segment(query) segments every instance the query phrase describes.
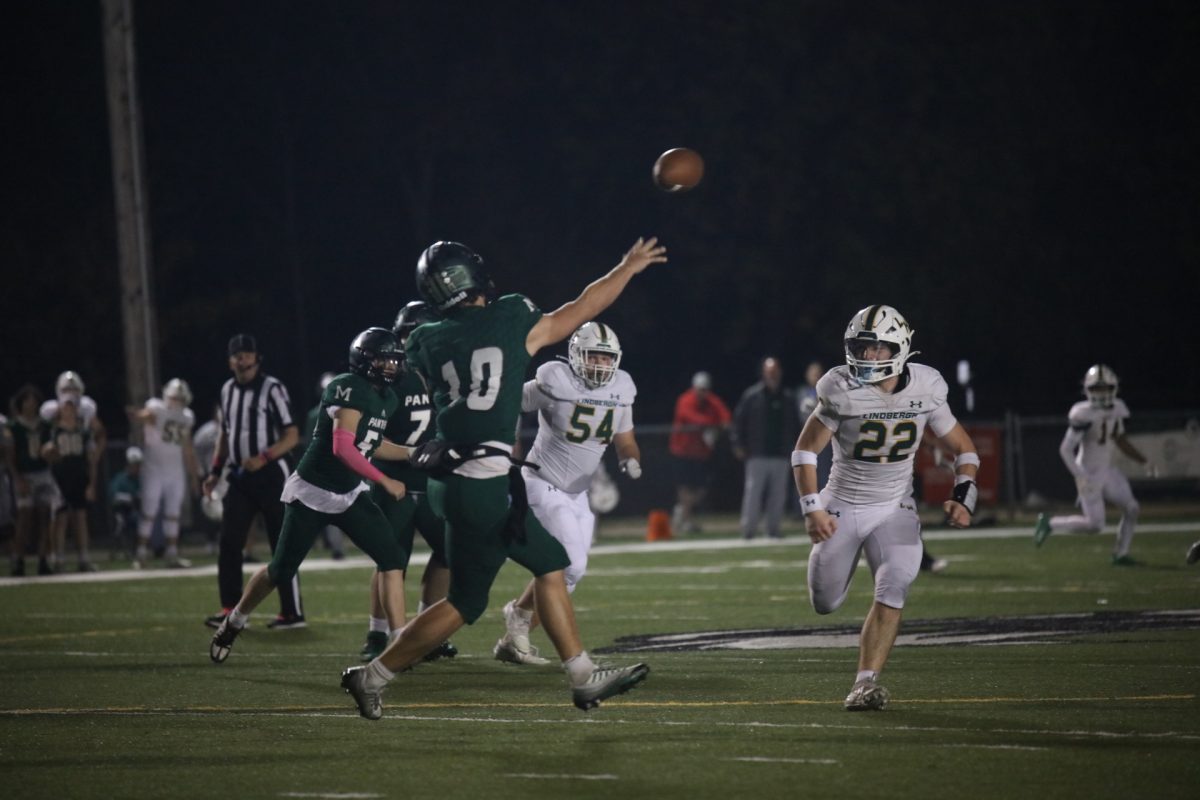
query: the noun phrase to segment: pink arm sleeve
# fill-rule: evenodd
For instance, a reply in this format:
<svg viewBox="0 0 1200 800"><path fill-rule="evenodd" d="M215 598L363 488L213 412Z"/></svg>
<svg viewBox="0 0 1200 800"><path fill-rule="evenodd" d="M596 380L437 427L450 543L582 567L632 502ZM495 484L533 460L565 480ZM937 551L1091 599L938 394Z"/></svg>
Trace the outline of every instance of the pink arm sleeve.
<svg viewBox="0 0 1200 800"><path fill-rule="evenodd" d="M365 458L355 445L353 433L343 429L335 428L333 432L333 452L346 466L365 479L375 482L381 482L385 476L372 464Z"/></svg>

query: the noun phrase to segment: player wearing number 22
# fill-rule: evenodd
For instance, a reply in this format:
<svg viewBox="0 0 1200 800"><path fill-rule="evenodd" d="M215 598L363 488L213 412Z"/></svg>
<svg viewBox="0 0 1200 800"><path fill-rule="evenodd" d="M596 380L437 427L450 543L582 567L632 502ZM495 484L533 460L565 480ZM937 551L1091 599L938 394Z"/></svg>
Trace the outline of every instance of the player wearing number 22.
<svg viewBox="0 0 1200 800"><path fill-rule="evenodd" d="M391 330L373 327L356 336L349 349L350 371L334 378L324 389L316 426L300 463L284 485L281 500L286 504L282 529L271 562L252 577L238 603L219 626L210 644L210 658L219 664L226 659L238 634L244 629L248 616L277 586L291 581L324 526L337 525L374 561L380 574L379 587L390 628L403 628L404 616L402 573L407 560L382 511L372 499L367 481L381 485L394 499L404 498L406 485L383 474L366 459L371 457L404 460L410 449L384 439L388 418L395 412L399 401L391 386L399 371L404 354Z"/></svg>
<svg viewBox="0 0 1200 800"><path fill-rule="evenodd" d="M818 405L801 432L792 460L807 531L814 544L808 563L808 585L811 604L818 614L832 613L845 601L860 555L865 554L874 582L874 602L862 627L857 675L844 706L849 710L882 710L890 696L878 680L897 636L908 589L918 574L922 558L921 525L912 496L913 458L926 426L955 456L956 485L943 507L951 526L968 527L978 495L974 481L979 462L974 445L947 405L947 385L936 369L909 362L913 332L903 317L891 306L875 305L860 310L850 321L844 337L847 364L828 371L817 384ZM831 441L835 442L829 483L818 492L815 459Z"/></svg>
<svg viewBox="0 0 1200 800"><path fill-rule="evenodd" d="M430 470L429 501L434 511L445 520L450 582L447 598L429 607L412 620L383 654L366 666L344 670L340 685L354 697L361 716L373 720L382 717L382 693L396 673L411 666L465 624L471 624L483 614L495 576L509 557L534 575L536 606L542 623L567 672L574 704L584 711L642 681L649 670L643 663L623 668L596 667L582 646L563 572L570 562L564 548L529 511L522 481L510 458L521 407L526 370L534 352L563 340L614 302L633 277L654 263L666 262L666 250L653 239L637 241L617 266L585 288L578 298L545 315L525 296L512 294L491 300L493 286L481 258L464 244L437 241L418 260L416 279L420 296L444 317L442 321L417 327L407 342L409 362L429 383L436 415L437 439L416 449L414 463Z"/></svg>

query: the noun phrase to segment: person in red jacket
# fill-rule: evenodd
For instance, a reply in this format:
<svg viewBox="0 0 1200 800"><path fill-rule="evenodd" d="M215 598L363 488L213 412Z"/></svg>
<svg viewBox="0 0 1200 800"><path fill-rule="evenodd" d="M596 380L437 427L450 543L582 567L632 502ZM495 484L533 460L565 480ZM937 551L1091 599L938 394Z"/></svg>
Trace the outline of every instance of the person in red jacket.
<svg viewBox="0 0 1200 800"><path fill-rule="evenodd" d="M730 425L731 415L729 408L712 390L712 378L707 372L701 371L693 375L691 388L681 394L676 401L671 435L669 439L669 450L675 462L677 491L677 500L672 517L672 529L677 532L697 532L701 529L695 519L695 509L703 501L711 476L711 461L714 447L722 432Z"/></svg>

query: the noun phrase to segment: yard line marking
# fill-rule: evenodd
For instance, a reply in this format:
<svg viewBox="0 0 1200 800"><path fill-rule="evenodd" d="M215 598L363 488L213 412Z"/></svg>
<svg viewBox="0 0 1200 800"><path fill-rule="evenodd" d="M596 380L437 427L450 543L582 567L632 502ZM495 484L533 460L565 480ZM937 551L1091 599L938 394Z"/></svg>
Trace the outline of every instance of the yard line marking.
<svg viewBox="0 0 1200 800"><path fill-rule="evenodd" d="M734 757L721 759L726 761L761 763L784 763L807 764L832 765L837 765L841 763L839 760L833 759L782 758L778 758L755 756L749 757Z"/></svg>
<svg viewBox="0 0 1200 800"><path fill-rule="evenodd" d="M947 748L963 748L986 749L1012 750L1029 751L1042 751L1051 749L1047 747L1016 745L990 744L948 743L950 744L938 744L933 746Z"/></svg>
<svg viewBox="0 0 1200 800"><path fill-rule="evenodd" d="M327 709L347 709L346 704L330 705L279 706L263 707L183 706L179 707L127 706L84 708L34 708L0 709L0 716L71 715L136 715L275 714L299 713ZM1084 703L1124 701L1143 702L1164 702L1196 699L1196 694L1163 694L1157 695L1070 697L1039 697L923 698L894 700L892 705L925 704L1065 703ZM661 709L679 708L816 706L842 704L840 699L808 699L796 698L758 701L742 700L716 701L646 701L610 700L605 702L605 707ZM431 702L427 703L399 703L387 707L395 710L488 709L565 709L565 703L518 703ZM780 726L790 727L797 723L727 723L717 722L712 724ZM915 731L927 728L910 728Z"/></svg>
<svg viewBox="0 0 1200 800"><path fill-rule="evenodd" d="M835 730L879 733L879 723L865 725L800 722L783 723L754 721L732 722L584 717L531 719L469 716L461 717L412 714L385 714L383 722L423 722L472 724L629 725L672 727L714 727ZM358 725L359 715L345 705L299 707L223 709L208 707L188 709L20 709L0 710L0 716L68 715L149 716L210 716L217 713L267 717L309 717L330 720L344 720ZM1128 739L1200 741L1200 734L1180 731L1148 732L1121 732L1077 729L1069 730L988 728L934 726L891 725L887 730L962 735L1008 735L1060 737L1078 739ZM563 704L536 704L541 707L565 708ZM884 721L896 715L880 714L873 717Z"/></svg>
<svg viewBox="0 0 1200 800"><path fill-rule="evenodd" d="M618 776L610 774L553 774L531 773L507 773L502 775L504 777L537 779L596 780L618 780Z"/></svg>
<svg viewBox="0 0 1200 800"><path fill-rule="evenodd" d="M328 798L336 800L344 799L349 800L375 798L385 797L385 795L373 793L366 793L352 792L336 793L330 792L326 793L318 792L282 792L277 795L281 797L302 798Z"/></svg>

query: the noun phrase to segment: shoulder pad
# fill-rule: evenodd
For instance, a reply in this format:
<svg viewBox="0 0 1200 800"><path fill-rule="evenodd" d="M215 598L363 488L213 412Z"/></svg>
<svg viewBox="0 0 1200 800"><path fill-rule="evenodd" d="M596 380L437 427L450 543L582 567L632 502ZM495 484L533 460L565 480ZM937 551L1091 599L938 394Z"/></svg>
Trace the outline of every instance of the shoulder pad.
<svg viewBox="0 0 1200 800"><path fill-rule="evenodd" d="M523 295L514 293L502 296L492 303L491 305L500 307L526 311L527 313L541 315L540 309L528 298Z"/></svg>
<svg viewBox="0 0 1200 800"><path fill-rule="evenodd" d="M632 377L627 371L618 368L613 383L613 390L632 405L637 393L637 387Z"/></svg>
<svg viewBox="0 0 1200 800"><path fill-rule="evenodd" d="M1068 420L1072 428L1081 429L1086 429L1093 423L1093 409L1089 402L1085 401L1075 402L1068 414Z"/></svg>

